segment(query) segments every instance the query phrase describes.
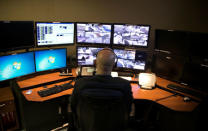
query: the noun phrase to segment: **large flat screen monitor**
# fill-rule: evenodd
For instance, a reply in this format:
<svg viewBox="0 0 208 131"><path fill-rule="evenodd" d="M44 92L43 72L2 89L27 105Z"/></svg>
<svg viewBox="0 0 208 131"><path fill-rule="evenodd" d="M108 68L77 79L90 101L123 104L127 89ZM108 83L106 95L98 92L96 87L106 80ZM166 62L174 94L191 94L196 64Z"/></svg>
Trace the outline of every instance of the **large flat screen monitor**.
<svg viewBox="0 0 208 131"><path fill-rule="evenodd" d="M45 50L35 51L35 61L36 71L43 71L50 70L54 69L65 68L67 64L66 62L67 54L66 48L61 48L63 49L55 49Z"/></svg>
<svg viewBox="0 0 208 131"><path fill-rule="evenodd" d="M90 47L78 46L77 49L77 64L80 66L93 66L94 62L95 58L96 60L96 56L98 52L99 51L103 49L103 48L94 47Z"/></svg>
<svg viewBox="0 0 208 131"><path fill-rule="evenodd" d="M159 50L161 52L167 52L165 53L175 55L182 56L187 56L188 54L188 33L184 31L166 30L164 30L156 29L155 34L155 49Z"/></svg>
<svg viewBox="0 0 208 131"><path fill-rule="evenodd" d="M34 22L32 21L0 21L0 44L1 42L0 46L0 50L4 51L13 50L17 49L24 48L34 47L35 43L34 42Z"/></svg>
<svg viewBox="0 0 208 131"><path fill-rule="evenodd" d="M184 67L183 74L181 78L181 80L182 82L187 84L189 87L203 91L204 91L208 93L208 89L206 85L207 83L207 77L206 77L208 73L208 67L206 66L204 66L200 64L191 62L187 62Z"/></svg>
<svg viewBox="0 0 208 131"><path fill-rule="evenodd" d="M105 44L109 45L111 40L111 27L113 27L109 24L92 23L77 23L77 31L76 35L77 35L76 37L77 43L82 44L87 44L85 43L92 44Z"/></svg>
<svg viewBox="0 0 208 131"><path fill-rule="evenodd" d="M202 59L206 59L207 62L208 60L208 53L207 49L208 41L208 33L202 33L194 32L190 32L189 35L189 55L193 57Z"/></svg>
<svg viewBox="0 0 208 131"><path fill-rule="evenodd" d="M37 46L51 46L56 45L73 44L74 42L74 23L58 23L48 22L37 22L36 25L36 32L37 42Z"/></svg>
<svg viewBox="0 0 208 131"><path fill-rule="evenodd" d="M146 53L141 51L131 50L115 49L114 50L115 55L116 53L117 59L116 67L119 68L134 70L145 70L146 60Z"/></svg>
<svg viewBox="0 0 208 131"><path fill-rule="evenodd" d="M34 53L32 52L25 52L27 53L22 53L10 55L4 56L0 56L0 81L8 80L14 78L30 74L35 72L34 55Z"/></svg>
<svg viewBox="0 0 208 131"><path fill-rule="evenodd" d="M162 53L156 53L152 62L152 71L158 76L172 81L179 82L183 71L184 64L186 60L185 57L180 57L175 55L171 55Z"/></svg>
<svg viewBox="0 0 208 131"><path fill-rule="evenodd" d="M150 26L146 25L136 25L120 24L114 24L113 45L117 45L130 46L147 47L148 45L150 30Z"/></svg>

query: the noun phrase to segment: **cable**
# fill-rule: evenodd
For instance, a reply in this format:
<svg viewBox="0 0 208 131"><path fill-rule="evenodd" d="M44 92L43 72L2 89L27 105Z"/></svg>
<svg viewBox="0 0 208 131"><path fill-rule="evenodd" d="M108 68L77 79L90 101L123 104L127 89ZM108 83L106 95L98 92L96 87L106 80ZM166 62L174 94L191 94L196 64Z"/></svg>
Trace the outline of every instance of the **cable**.
<svg viewBox="0 0 208 131"><path fill-rule="evenodd" d="M176 92L175 94L165 97L157 99L154 101L158 102L158 101L166 99L177 95Z"/></svg>

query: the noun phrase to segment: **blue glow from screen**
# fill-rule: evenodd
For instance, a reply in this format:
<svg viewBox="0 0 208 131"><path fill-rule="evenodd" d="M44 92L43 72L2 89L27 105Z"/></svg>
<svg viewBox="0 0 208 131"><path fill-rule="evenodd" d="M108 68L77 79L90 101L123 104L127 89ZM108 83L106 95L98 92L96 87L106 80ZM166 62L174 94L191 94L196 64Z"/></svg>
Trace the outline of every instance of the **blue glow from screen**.
<svg viewBox="0 0 208 131"><path fill-rule="evenodd" d="M32 52L26 52L28 53L14 54L16 55L1 56L0 59L0 81L6 80L17 77L25 75L32 73L36 72L35 71L34 57L34 53Z"/></svg>
<svg viewBox="0 0 208 131"><path fill-rule="evenodd" d="M66 49L52 49L54 50L49 50L35 51L35 59L36 67L36 71L43 71L53 69L61 68L66 67Z"/></svg>

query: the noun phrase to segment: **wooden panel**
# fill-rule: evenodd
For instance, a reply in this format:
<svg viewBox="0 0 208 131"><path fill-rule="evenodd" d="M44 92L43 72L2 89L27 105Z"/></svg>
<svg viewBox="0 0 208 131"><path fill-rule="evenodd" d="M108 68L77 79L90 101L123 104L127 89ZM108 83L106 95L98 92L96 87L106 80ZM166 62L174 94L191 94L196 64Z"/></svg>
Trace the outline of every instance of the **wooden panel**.
<svg viewBox="0 0 208 131"><path fill-rule="evenodd" d="M0 113L11 112L15 111L15 107L14 102L13 100L8 100L10 101L1 102L0 105Z"/></svg>
<svg viewBox="0 0 208 131"><path fill-rule="evenodd" d="M14 98L11 90L10 87L3 87L5 88L0 88L0 102L9 101L10 100L14 100Z"/></svg>
<svg viewBox="0 0 208 131"><path fill-rule="evenodd" d="M2 129L3 130L12 131L18 129L19 125L17 116L16 109L14 101L14 97L10 88L11 87L3 87L5 88L0 88L0 117L2 118L0 122L1 125L0 126Z"/></svg>

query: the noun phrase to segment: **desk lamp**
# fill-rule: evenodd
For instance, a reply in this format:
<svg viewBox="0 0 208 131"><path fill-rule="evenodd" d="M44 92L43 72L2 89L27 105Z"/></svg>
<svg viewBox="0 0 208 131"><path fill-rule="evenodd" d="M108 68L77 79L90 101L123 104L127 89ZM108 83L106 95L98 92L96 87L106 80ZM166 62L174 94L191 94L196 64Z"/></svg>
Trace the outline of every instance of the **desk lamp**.
<svg viewBox="0 0 208 131"><path fill-rule="evenodd" d="M141 88L144 89L152 89L155 85L156 79L156 75L153 73L140 73L139 76L139 85L141 85Z"/></svg>

